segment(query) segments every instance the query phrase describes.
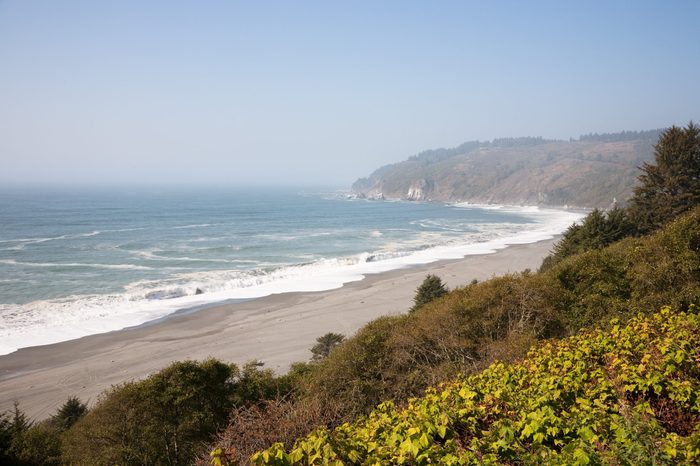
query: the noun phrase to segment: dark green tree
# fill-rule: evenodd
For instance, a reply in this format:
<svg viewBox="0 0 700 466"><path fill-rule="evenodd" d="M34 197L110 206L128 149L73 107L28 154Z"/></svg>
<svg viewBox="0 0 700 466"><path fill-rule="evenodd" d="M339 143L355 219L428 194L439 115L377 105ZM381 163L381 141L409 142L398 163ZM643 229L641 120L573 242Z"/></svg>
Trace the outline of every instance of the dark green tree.
<svg viewBox="0 0 700 466"><path fill-rule="evenodd" d="M263 403L266 399L283 398L289 394L290 377L275 377L271 370L261 368L262 364L254 361L240 368L233 364L227 364L213 358L205 361L184 361L175 363L141 381L122 384L102 394L95 406L63 435L63 460L65 464L81 465L145 464L155 466L191 465L202 445L211 440L214 434L225 425L233 408Z"/></svg>
<svg viewBox="0 0 700 466"><path fill-rule="evenodd" d="M644 163L642 173L639 177L640 185L636 187L629 208L630 215L641 233L650 233L700 202L700 127L691 122L684 128L673 126L662 133L655 147L655 164Z"/></svg>
<svg viewBox="0 0 700 466"><path fill-rule="evenodd" d="M428 274L422 283L417 289L414 299L414 305L410 311L413 312L426 304L448 293L448 289L437 275Z"/></svg>
<svg viewBox="0 0 700 466"><path fill-rule="evenodd" d="M30 427L18 438L14 448L16 456L20 464L30 466L59 466L61 463L61 437L62 431L49 419L34 424Z"/></svg>
<svg viewBox="0 0 700 466"><path fill-rule="evenodd" d="M80 401L77 397L70 397L57 411L55 415L51 417L53 422L60 430L67 430L76 422L87 413L88 409L86 405Z"/></svg>
<svg viewBox="0 0 700 466"><path fill-rule="evenodd" d="M27 432L32 426L26 415L19 407L19 403L15 401L13 410L8 412L0 413L0 464L15 465L24 465L25 463L21 457L24 437Z"/></svg>
<svg viewBox="0 0 700 466"><path fill-rule="evenodd" d="M317 361L326 358L335 347L344 341L345 337L344 335L330 332L316 339L317 343L311 348L312 360Z"/></svg>
<svg viewBox="0 0 700 466"><path fill-rule="evenodd" d="M236 366L211 359L206 361L189 361L177 362L141 381L128 383L115 387L104 395L93 408L67 431L64 438L64 462L71 464L109 465L115 464L184 465L191 464L200 445L209 440L214 433L225 424L234 402L238 370Z"/></svg>
<svg viewBox="0 0 700 466"><path fill-rule="evenodd" d="M615 207L606 213L598 209L594 210L587 215L580 224L576 223L570 226L564 233L560 241L555 245L552 253L543 263L541 270L546 270L567 257L587 251L600 249L628 236L632 236L635 232L635 227L629 218L625 209Z"/></svg>

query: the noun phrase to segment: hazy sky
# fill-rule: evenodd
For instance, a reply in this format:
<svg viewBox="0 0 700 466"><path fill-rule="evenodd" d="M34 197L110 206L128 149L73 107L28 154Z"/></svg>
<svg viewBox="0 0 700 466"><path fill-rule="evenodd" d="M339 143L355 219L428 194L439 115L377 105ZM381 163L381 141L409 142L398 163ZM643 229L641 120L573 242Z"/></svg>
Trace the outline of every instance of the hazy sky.
<svg viewBox="0 0 700 466"><path fill-rule="evenodd" d="M366 1L205 2L207 1L0 1L0 183L141 183L346 185L383 164L398 161L424 149L454 146L466 140L513 136L576 137L582 133L658 128L700 119L700 2L482 1Z"/></svg>

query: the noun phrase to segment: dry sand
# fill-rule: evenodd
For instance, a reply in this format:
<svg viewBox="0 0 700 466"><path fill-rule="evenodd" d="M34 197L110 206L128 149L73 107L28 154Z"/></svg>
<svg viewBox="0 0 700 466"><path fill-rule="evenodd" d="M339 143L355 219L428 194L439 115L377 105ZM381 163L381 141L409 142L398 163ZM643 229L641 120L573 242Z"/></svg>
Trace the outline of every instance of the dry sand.
<svg viewBox="0 0 700 466"><path fill-rule="evenodd" d="M26 348L0 358L0 411L10 409L14 400L19 400L21 408L32 418L42 419L52 414L71 395L93 404L102 391L114 384L143 377L164 367L172 361L213 357L240 364L255 359L279 373L286 371L292 362L309 360L309 350L317 337L330 331L351 335L369 321L380 316L404 313L410 308L415 290L428 273L437 274L451 287L461 286L476 278L480 280L527 268L536 269L552 247L554 239L531 244L511 246L494 254L470 256L460 260L438 262L423 266L376 274L334 290L310 293L287 293L234 304L228 304L176 315L146 325L45 346Z"/></svg>

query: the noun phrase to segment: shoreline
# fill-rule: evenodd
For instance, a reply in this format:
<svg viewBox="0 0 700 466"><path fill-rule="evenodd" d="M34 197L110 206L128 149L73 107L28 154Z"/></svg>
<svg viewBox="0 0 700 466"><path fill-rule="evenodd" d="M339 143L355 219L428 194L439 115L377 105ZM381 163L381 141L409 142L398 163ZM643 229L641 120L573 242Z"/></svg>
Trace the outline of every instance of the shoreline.
<svg viewBox="0 0 700 466"><path fill-rule="evenodd" d="M96 334L122 330L160 321L171 316L196 310L289 292L312 292L338 289L349 283L362 280L368 275L419 266L441 261L460 259L466 256L492 253L511 245L531 243L555 237L581 216L571 211L546 209L536 206L482 205L461 203L449 206L455 208L465 208L523 215L527 220L514 231L506 229L494 236L492 232L483 237L481 231L474 237L432 242L432 238L421 239L421 247L377 249L365 248L363 252L350 253L328 258L323 257L305 262L281 264L266 270L256 268L227 270L194 270L165 279L161 277L149 282L147 277L126 284L120 292L75 295L64 301L59 298L34 301L21 305L8 305L2 312L10 315L9 327L0 329L0 356L11 354L19 349L54 344ZM61 311L55 314L50 310L53 305ZM151 283L147 287L138 284Z"/></svg>
<svg viewBox="0 0 700 466"><path fill-rule="evenodd" d="M100 393L114 384L142 378L178 360L216 358L239 365L257 359L278 373L284 373L292 362L310 360L310 348L318 337L328 332L341 333L350 336L369 321L384 315L395 315L407 312L411 305L415 290L428 273L437 274L451 288L468 284L473 279L484 280L496 275L537 268L556 242L556 238L532 243L512 245L489 254L470 255L460 259L450 259L366 275L364 279L347 283L341 287L325 291L280 293L240 302L218 303L182 310L164 318L120 330L92 335L48 345L28 347L0 357L0 412L11 408L16 399L30 418L42 419L52 414L69 396L75 396L92 406Z"/></svg>

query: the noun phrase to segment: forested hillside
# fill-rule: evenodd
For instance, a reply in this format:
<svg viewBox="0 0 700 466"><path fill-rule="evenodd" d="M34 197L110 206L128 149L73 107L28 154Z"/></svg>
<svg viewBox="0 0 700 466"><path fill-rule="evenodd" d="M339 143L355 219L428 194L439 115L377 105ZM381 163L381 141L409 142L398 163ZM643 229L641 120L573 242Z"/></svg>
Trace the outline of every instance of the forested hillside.
<svg viewBox="0 0 700 466"><path fill-rule="evenodd" d="M500 203L557 206L608 207L615 201L622 202L629 198L639 172L638 167L653 158L653 147L661 130L639 132L627 132L611 134L590 134L571 141L555 141L538 138L521 138L499 139L488 142L471 141L454 148L425 151L402 162L382 167L367 177L354 182L352 189L361 196L372 198L389 198L413 200L466 201L476 203Z"/></svg>

